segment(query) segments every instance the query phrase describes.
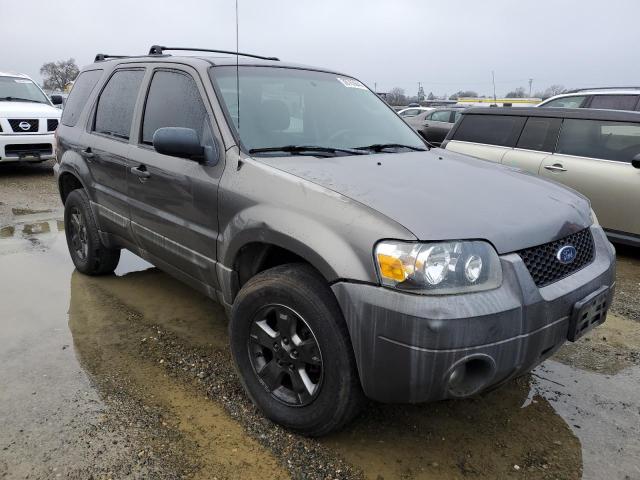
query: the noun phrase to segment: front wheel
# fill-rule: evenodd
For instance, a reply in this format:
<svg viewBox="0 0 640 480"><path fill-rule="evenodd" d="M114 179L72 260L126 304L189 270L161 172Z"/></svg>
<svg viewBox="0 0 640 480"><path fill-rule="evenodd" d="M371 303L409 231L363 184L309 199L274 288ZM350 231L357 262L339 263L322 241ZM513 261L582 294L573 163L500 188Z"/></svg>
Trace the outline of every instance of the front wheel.
<svg viewBox="0 0 640 480"><path fill-rule="evenodd" d="M84 190L79 189L71 191L65 202L64 221L66 239L71 258L77 270L87 275L102 275L112 273L118 265L120 254L120 249L111 249L104 246L100 240L98 228L92 213L88 196Z"/></svg>
<svg viewBox="0 0 640 480"><path fill-rule="evenodd" d="M352 348L344 320L336 300L323 278L311 267L300 263L276 267L256 275L244 285L234 303L229 327L232 353L244 387L253 401L269 419L299 433L311 436L319 436L341 428L357 414L363 399Z"/></svg>

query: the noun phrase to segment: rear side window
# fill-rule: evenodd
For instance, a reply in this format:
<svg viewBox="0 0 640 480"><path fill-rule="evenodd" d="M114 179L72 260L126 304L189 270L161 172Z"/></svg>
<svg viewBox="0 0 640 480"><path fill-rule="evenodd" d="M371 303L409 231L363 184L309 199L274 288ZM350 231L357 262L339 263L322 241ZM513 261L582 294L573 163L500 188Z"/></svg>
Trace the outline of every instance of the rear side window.
<svg viewBox="0 0 640 480"><path fill-rule="evenodd" d="M594 95L588 108L599 109L631 110L634 110L638 99L638 95Z"/></svg>
<svg viewBox="0 0 640 480"><path fill-rule="evenodd" d="M103 73L103 70L93 70L80 73L76 80L65 104L61 119L61 124L72 127L76 125L80 115L89 97Z"/></svg>
<svg viewBox="0 0 640 480"><path fill-rule="evenodd" d="M587 96L568 96L566 97L562 97L551 101L539 106L544 107L567 108L580 108L586 97Z"/></svg>
<svg viewBox="0 0 640 480"><path fill-rule="evenodd" d="M157 129L165 127L181 127L194 129L201 141L206 122L207 113L195 81L190 75L173 71L159 71L154 74L151 82L147 98L144 114L142 132L142 142L146 144L152 144L153 135Z"/></svg>
<svg viewBox="0 0 640 480"><path fill-rule="evenodd" d="M634 156L640 154L640 124L633 123L590 120L564 119L558 142L557 153L630 163Z"/></svg>
<svg viewBox="0 0 640 480"><path fill-rule="evenodd" d="M469 114L464 116L452 139L461 141L511 147L515 145L515 141L519 134L525 121L525 117L506 115L479 115Z"/></svg>
<svg viewBox="0 0 640 480"><path fill-rule="evenodd" d="M446 110L448 111L436 111L432 113L430 118L432 121L443 122L449 122L450 117L451 115L450 111Z"/></svg>
<svg viewBox="0 0 640 480"><path fill-rule="evenodd" d="M119 138L128 139L130 132L133 114L141 83L144 76L144 70L119 70L112 75L101 94L96 109L94 131Z"/></svg>
<svg viewBox="0 0 640 480"><path fill-rule="evenodd" d="M517 148L549 152L553 151L558 137L558 133L562 120L558 118L544 118L530 117L527 120L517 144Z"/></svg>

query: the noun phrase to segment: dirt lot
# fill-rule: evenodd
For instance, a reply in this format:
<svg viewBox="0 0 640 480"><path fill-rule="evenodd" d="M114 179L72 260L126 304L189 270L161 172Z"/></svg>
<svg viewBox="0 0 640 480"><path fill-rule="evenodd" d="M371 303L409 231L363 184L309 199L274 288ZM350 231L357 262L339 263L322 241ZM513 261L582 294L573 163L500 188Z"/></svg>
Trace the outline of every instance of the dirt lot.
<svg viewBox="0 0 640 480"><path fill-rule="evenodd" d="M243 394L235 375L227 348L226 318L219 306L131 254L124 254L115 276L91 279L74 271L66 250L60 206L49 163L27 166L0 167L0 331L0 478L266 478L475 479L514 478L537 479L640 479L640 250L618 247L617 300L607 322L579 342L567 345L532 373L493 392L468 400L413 406L370 404L365 413L343 432L318 441L298 437L263 419Z"/></svg>

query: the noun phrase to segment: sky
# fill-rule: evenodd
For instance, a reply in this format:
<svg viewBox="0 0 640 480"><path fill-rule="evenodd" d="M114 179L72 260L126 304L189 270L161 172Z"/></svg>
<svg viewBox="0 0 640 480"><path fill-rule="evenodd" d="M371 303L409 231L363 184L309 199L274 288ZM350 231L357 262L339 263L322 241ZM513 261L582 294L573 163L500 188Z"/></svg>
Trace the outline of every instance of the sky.
<svg viewBox="0 0 640 480"><path fill-rule="evenodd" d="M640 84L640 66L636 52L640 39L640 0L399 0L239 0L239 51L279 57L283 60L334 69L354 76L378 91L387 91L394 87L404 88L409 95L415 95L420 81L426 93L451 94L459 90L474 90L482 94L493 95L491 72L495 72L497 96L521 86L528 88L528 79L533 78L533 92L557 83L569 88L596 86L627 86ZM91 63L96 53L143 54L154 44L235 50L235 0L108 0L0 0L0 69L25 73L40 82L39 68L45 62L73 57L80 66Z"/></svg>

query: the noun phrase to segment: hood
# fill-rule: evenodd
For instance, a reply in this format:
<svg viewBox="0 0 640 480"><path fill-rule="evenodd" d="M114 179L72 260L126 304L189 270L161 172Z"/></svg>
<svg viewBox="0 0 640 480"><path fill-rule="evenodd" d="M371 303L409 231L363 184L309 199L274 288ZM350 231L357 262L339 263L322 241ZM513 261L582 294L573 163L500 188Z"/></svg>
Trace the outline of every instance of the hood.
<svg viewBox="0 0 640 480"><path fill-rule="evenodd" d="M0 101L0 118L60 118L62 110L47 104L41 103L10 101Z"/></svg>
<svg viewBox="0 0 640 480"><path fill-rule="evenodd" d="M482 239L491 242L499 253L507 253L549 242L586 228L591 224L589 201L581 195L561 185L513 168L438 149L425 152L396 153L322 158L306 156L280 157L261 157L256 160L337 192L376 210L405 227L421 240Z"/></svg>

